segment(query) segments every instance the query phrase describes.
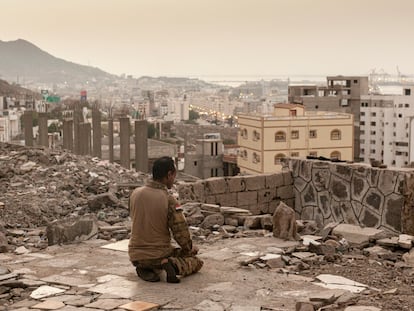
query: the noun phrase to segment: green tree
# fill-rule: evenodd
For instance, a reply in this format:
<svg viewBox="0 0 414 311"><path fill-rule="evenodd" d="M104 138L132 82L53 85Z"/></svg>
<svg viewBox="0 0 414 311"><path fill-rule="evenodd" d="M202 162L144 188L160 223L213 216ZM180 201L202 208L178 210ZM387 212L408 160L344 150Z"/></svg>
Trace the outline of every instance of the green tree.
<svg viewBox="0 0 414 311"><path fill-rule="evenodd" d="M155 138L153 137L158 136L158 130L153 123L148 123L147 132L148 132L147 135L148 138Z"/></svg>
<svg viewBox="0 0 414 311"><path fill-rule="evenodd" d="M199 113L197 111L193 110L189 110L189 120L195 120L200 118Z"/></svg>

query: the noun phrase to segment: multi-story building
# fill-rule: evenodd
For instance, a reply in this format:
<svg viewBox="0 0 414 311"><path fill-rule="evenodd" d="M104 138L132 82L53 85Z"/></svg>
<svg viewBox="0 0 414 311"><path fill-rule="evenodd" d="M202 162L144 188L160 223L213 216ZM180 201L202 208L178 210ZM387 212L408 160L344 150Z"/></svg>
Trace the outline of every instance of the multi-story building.
<svg viewBox="0 0 414 311"><path fill-rule="evenodd" d="M327 86L307 85L291 85L288 89L288 98L289 102L304 105L307 111L327 111L351 113L354 115L354 148L354 159L358 160L360 155L359 146L359 121L361 102L361 96L369 95L369 82L367 76L327 76Z"/></svg>
<svg viewBox="0 0 414 311"><path fill-rule="evenodd" d="M310 156L349 160L353 160L353 114L317 111L305 112L304 106L295 104L276 104L274 108L273 114L238 114L238 120L239 126L238 143L240 147L237 162L241 173L269 173L281 170L280 159L284 157L303 157Z"/></svg>
<svg viewBox="0 0 414 311"><path fill-rule="evenodd" d="M373 95L361 96L360 119L360 160L368 163L374 160L379 161L389 166L403 167L411 164L414 160L414 86L403 88L403 94L399 95Z"/></svg>
<svg viewBox="0 0 414 311"><path fill-rule="evenodd" d="M187 174L198 177L203 179L213 177L223 176L223 141L221 140L220 133L209 133L203 135L203 139L198 139L196 143L196 152L185 153L185 159L184 172Z"/></svg>

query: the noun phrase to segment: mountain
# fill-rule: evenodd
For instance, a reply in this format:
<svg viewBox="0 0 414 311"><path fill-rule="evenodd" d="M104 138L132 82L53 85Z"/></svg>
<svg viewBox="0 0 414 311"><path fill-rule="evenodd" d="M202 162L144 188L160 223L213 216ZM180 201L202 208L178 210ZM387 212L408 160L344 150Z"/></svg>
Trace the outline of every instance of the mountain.
<svg viewBox="0 0 414 311"><path fill-rule="evenodd" d="M78 83L83 83L87 81L94 81L113 80L115 76L103 71L98 68L76 64L53 56L34 45L26 40L19 39L14 41L0 41L0 78L12 81L16 81L16 79L41 83L62 83L66 82L71 84Z"/></svg>
<svg viewBox="0 0 414 311"><path fill-rule="evenodd" d="M4 96L11 97L20 98L24 97L28 98L41 99L42 97L41 95L25 88L21 87L17 85L10 84L6 81L0 79L0 96Z"/></svg>

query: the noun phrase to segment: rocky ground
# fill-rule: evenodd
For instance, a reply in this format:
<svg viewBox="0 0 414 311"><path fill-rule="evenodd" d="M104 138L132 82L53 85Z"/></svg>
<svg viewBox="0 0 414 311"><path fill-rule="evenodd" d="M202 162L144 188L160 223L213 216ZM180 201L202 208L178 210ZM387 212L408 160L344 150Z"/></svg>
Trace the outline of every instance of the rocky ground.
<svg viewBox="0 0 414 311"><path fill-rule="evenodd" d="M332 224L324 228L317 228L314 222L297 221L302 240L298 242L284 242L272 237L272 215L250 215L246 210L209 204L187 203L183 207L194 238L201 247L200 256L207 262L201 274L187 279L170 292L171 285L163 283L151 284L138 281L139 290L126 296L113 297L101 290L96 291L97 284L112 284L107 275L122 277L121 283L138 282L124 252L99 248L109 241L121 243L128 238L130 225L127 207L129 193L134 187L144 184L147 175L130 171L95 158L76 156L63 151L54 151L0 144L0 310L34 310L43 308L35 305L45 300L61 300L60 310L71 310L76 307L87 311L103 309L110 310L138 299L159 304L161 309L178 310L296 310L350 310L351 305L376 307L380 310L414 310L414 299L411 294L414 284L414 252L412 248L413 237L376 230L368 231L352 226ZM341 276L356 282L355 293L323 288L313 283L319 276L328 274L335 278ZM93 223L90 231L75 235L71 245L48 245L63 234L67 239L67 232L85 221ZM65 290L65 294L50 297L34 298L29 296L43 285L53 286ZM71 299L85 303L68 303ZM107 299L115 299L112 306ZM84 284L78 280L87 278ZM333 287L325 281L324 286ZM181 290L188 294L182 297Z"/></svg>

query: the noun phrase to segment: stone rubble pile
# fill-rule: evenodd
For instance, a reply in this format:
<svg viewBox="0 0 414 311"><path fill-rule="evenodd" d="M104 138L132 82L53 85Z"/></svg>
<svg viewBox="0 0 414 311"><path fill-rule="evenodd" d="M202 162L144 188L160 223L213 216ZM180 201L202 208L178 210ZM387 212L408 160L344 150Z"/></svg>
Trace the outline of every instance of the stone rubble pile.
<svg viewBox="0 0 414 311"><path fill-rule="evenodd" d="M21 246L43 248L47 246L47 225L56 220L66 220L71 221L84 215L93 216L104 226L118 225L128 218L128 199L131 189L144 184L148 176L145 174L124 169L120 165L87 156L80 156L64 151L39 148L29 148L4 143L0 143L0 252L4 252ZM123 232L122 237L127 236Z"/></svg>

